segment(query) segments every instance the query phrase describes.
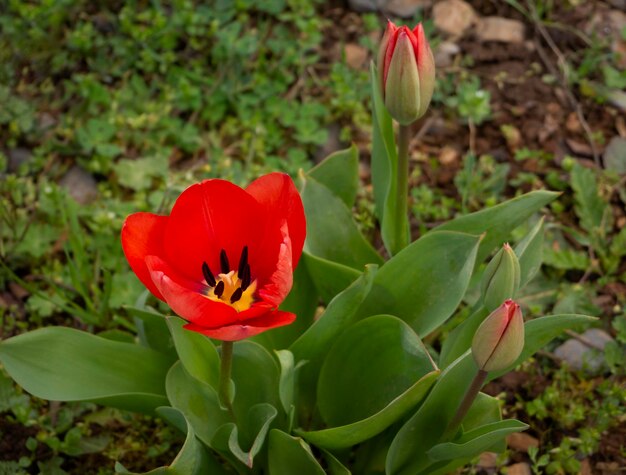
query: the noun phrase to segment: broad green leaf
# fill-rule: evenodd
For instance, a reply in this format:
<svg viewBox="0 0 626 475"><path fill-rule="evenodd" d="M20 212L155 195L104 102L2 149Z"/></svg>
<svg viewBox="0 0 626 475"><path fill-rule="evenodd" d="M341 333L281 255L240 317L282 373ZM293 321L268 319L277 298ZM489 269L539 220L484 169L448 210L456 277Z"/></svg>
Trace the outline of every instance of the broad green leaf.
<svg viewBox="0 0 626 475"><path fill-rule="evenodd" d="M473 270L480 237L456 232L443 231L427 234L404 249L381 267L377 274L371 291L359 311L361 317L385 313L396 315L407 323L421 336L425 336L444 322L456 309L467 289Z"/></svg>
<svg viewBox="0 0 626 475"><path fill-rule="evenodd" d="M438 364L442 369L448 366L470 348L474 335L477 329L489 313L483 306L480 306L473 314L452 330L443 343Z"/></svg>
<svg viewBox="0 0 626 475"><path fill-rule="evenodd" d="M169 371L166 382L167 395L171 405L183 413L193 428L197 437L208 446L219 427L231 421L230 415L226 411L221 409L216 391L211 387L187 374L182 364L178 362Z"/></svg>
<svg viewBox="0 0 626 475"><path fill-rule="evenodd" d="M370 291L377 270L377 266L367 266L364 273L351 285L333 299L319 319L297 340L290 347L297 361L306 361L299 374L298 382L299 388L299 397L303 399L301 406L311 406L315 398L317 381L321 366L326 355L339 335L355 321L357 310Z"/></svg>
<svg viewBox="0 0 626 475"><path fill-rule="evenodd" d="M120 474L133 475L203 475L207 473L218 475L227 473L221 464L210 454L206 450L202 443L195 437L195 433L192 426L187 420L182 412L172 407L161 407L156 410L161 416L167 420L173 425L186 434L186 439L181 449L175 459L170 465L157 468L153 470L141 474L129 472L118 461L115 466L115 472Z"/></svg>
<svg viewBox="0 0 626 475"><path fill-rule="evenodd" d="M447 460L458 458L472 458L489 448L499 441L503 440L509 434L522 431L528 428L528 425L513 419L509 419L485 425L465 433L458 439L453 442L447 442L435 445L428 451L428 455L431 459L436 461Z"/></svg>
<svg viewBox="0 0 626 475"><path fill-rule="evenodd" d="M247 416L249 408L262 403L267 403L275 407L280 407L280 400L278 391L279 385L279 368L277 363L270 353L262 346L251 341L236 341L233 348L232 379L235 385L235 395L233 406L238 419L242 420Z"/></svg>
<svg viewBox="0 0 626 475"><path fill-rule="evenodd" d="M326 303L330 302L335 296L345 289L357 279L361 274L361 272L350 267L315 256L305 252L303 255L303 259L306 264L309 274L322 301Z"/></svg>
<svg viewBox="0 0 626 475"><path fill-rule="evenodd" d="M320 163L309 171L307 174L328 188L343 201L348 208L352 207L356 198L359 182L359 169L358 150L354 143L350 148L333 153L327 157Z"/></svg>
<svg viewBox="0 0 626 475"><path fill-rule="evenodd" d="M347 425L315 431L295 431L309 442L317 446L331 450L347 448L372 438L382 432L419 404L425 397L436 380L439 373L438 371L432 371L421 378L408 389L393 400L380 411L365 419Z"/></svg>
<svg viewBox="0 0 626 475"><path fill-rule="evenodd" d="M239 461L249 468L253 467L255 457L259 452L264 442L268 431L272 422L277 416L277 409L270 404L262 403L250 407L243 424L243 429L241 434L236 424L232 423L228 423L218 428L211 442L211 446L221 452L229 451ZM249 447L249 449L242 449L240 442L240 434L243 441L244 447Z"/></svg>
<svg viewBox="0 0 626 475"><path fill-rule="evenodd" d="M292 352L288 350L277 350L275 353L278 359L280 366L279 395L282 406L286 414L290 414L294 403L295 380L296 372L296 367L294 363L294 357Z"/></svg>
<svg viewBox="0 0 626 475"><path fill-rule="evenodd" d="M526 235L515 247L515 252L518 258L520 266L520 289L534 277L541 267L543 252L544 232L543 228L544 218L542 217Z"/></svg>
<svg viewBox="0 0 626 475"><path fill-rule="evenodd" d="M269 436L268 456L269 464L269 472L273 475L324 475L326 473L316 460L310 448L306 442L298 437L293 437L277 429L271 429Z"/></svg>
<svg viewBox="0 0 626 475"><path fill-rule="evenodd" d="M307 236L305 244L305 250L313 255L360 270L365 264L374 263L382 264L382 258L362 235L353 219L351 210L335 195L325 186L310 177L303 177L303 185L301 191L301 195L307 219Z"/></svg>
<svg viewBox="0 0 626 475"><path fill-rule="evenodd" d="M170 355L175 359L177 356L171 336L167 325L165 316L149 308L129 307L125 307L125 310L132 316L136 326L140 342L144 345L157 351Z"/></svg>
<svg viewBox="0 0 626 475"><path fill-rule="evenodd" d="M435 369L425 348L419 338L405 322L393 316L381 315L365 319L348 328L337 340L326 357L320 373L317 390L318 407L325 422L331 427L342 426L366 419L381 411L425 375ZM377 388L375 392L370 389Z"/></svg>
<svg viewBox="0 0 626 475"><path fill-rule="evenodd" d="M171 360L161 353L138 345L112 341L73 329L62 327L46 327L5 340L0 343L0 361L14 380L30 393L43 399L66 401L92 401L120 408L151 413L156 407L167 404L164 382Z"/></svg>
<svg viewBox="0 0 626 475"><path fill-rule="evenodd" d="M250 339L259 343L269 350L288 347L292 343L309 328L312 323L318 304L318 294L308 272L306 263L303 257L295 270L293 286L289 294L280 307L281 310L292 312L297 316L296 320L292 324L266 331Z"/></svg>
<svg viewBox="0 0 626 475"><path fill-rule="evenodd" d="M436 228L430 232L444 230L478 234L486 233L480 245L477 257L477 262L482 262L492 251L496 247L505 242L510 235L511 231L521 224L533 214L558 197L559 193L540 190L528 193L492 207L454 219Z"/></svg>
<svg viewBox="0 0 626 475"><path fill-rule="evenodd" d="M341 463L333 454L326 450L321 449L321 451L327 464L328 469L327 473L330 475L351 475L350 470Z"/></svg>
<svg viewBox="0 0 626 475"><path fill-rule="evenodd" d="M220 362L217 350L209 338L201 334L187 330L182 327L187 323L179 317L171 316L167 318L167 324L171 332L174 343L180 360L188 374L202 382L206 383L214 388L218 388Z"/></svg>

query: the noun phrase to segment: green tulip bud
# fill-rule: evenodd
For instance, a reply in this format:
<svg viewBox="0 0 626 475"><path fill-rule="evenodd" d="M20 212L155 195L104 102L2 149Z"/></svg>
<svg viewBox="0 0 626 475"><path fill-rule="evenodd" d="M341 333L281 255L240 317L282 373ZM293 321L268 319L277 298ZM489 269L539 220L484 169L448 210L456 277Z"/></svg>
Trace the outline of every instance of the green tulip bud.
<svg viewBox="0 0 626 475"><path fill-rule="evenodd" d="M481 283L481 292L484 306L488 311L492 311L499 306L506 300L514 297L520 286L520 267L518 259L514 251L507 242L502 248L494 257L488 265L484 272Z"/></svg>
<svg viewBox="0 0 626 475"><path fill-rule="evenodd" d="M435 67L434 58L421 23L412 30L405 26L397 27L393 22L389 21L379 48L378 65L379 82L386 107L392 117L402 125L408 125L424 115L430 103L433 94L435 82Z"/></svg>
<svg viewBox="0 0 626 475"><path fill-rule="evenodd" d="M484 320L475 333L472 343L472 354L479 369L486 372L502 370L514 363L521 353L524 346L524 324L521 309L513 300L507 300Z"/></svg>

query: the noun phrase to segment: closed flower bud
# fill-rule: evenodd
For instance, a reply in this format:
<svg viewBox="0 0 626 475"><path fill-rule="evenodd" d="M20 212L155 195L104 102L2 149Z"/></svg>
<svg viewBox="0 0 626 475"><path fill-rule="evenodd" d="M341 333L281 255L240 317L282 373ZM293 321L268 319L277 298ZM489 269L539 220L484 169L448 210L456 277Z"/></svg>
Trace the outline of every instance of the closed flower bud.
<svg viewBox="0 0 626 475"><path fill-rule="evenodd" d="M484 320L475 333L472 343L472 354L480 370L488 372L502 370L513 364L521 353L524 346L524 324L520 306L511 300L507 300Z"/></svg>
<svg viewBox="0 0 626 475"><path fill-rule="evenodd" d="M393 22L389 21L379 49L378 58L378 78L385 104L391 116L402 125L408 125L424 115L430 103L433 93L435 81L435 67L434 58L420 22L412 31L406 26L397 27Z"/></svg>
<svg viewBox="0 0 626 475"><path fill-rule="evenodd" d="M481 292L484 306L488 311L492 311L501 305L505 300L513 298L520 285L520 267L518 259L513 250L507 243L502 248L494 257L488 265L483 274L481 285Z"/></svg>

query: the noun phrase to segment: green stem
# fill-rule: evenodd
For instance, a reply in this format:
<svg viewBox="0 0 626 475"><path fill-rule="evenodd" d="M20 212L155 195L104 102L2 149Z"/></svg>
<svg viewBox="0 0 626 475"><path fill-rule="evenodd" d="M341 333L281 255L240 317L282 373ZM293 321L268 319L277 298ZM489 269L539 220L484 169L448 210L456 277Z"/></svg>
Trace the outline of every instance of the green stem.
<svg viewBox="0 0 626 475"><path fill-rule="evenodd" d="M233 347L233 342L229 341L223 341L221 347L221 356L220 360L221 364L220 368L219 385L218 394L220 402L229 412L235 421L235 415L232 404L231 376Z"/></svg>
<svg viewBox="0 0 626 475"><path fill-rule="evenodd" d="M408 157L411 127L410 125L400 125L398 135L397 188L396 215L395 225L396 231L395 236L397 240L393 254L397 254L401 250L408 245L409 236L408 225L408 185L409 163Z"/></svg>
<svg viewBox="0 0 626 475"><path fill-rule="evenodd" d="M443 441L455 435L462 421L466 415L488 376L488 372L483 370L479 370L466 393L464 398L459 407L455 416L449 424L444 434Z"/></svg>

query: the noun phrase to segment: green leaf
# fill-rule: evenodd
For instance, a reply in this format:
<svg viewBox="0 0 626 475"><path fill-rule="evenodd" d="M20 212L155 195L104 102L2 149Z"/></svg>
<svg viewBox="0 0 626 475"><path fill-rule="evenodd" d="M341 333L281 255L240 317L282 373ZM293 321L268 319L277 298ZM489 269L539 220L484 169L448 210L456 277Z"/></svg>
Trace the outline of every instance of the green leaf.
<svg viewBox="0 0 626 475"><path fill-rule="evenodd" d="M370 71L373 103L372 104L372 120L373 126L371 167L376 213L381 224L381 232L383 241L390 254L394 255L405 246L409 239L409 230L408 215L397 215L397 167L398 159L396 150L392 120L385 107L377 77L378 75L375 65L372 61ZM402 226L394 226L398 221L402 222ZM401 234L396 235L399 229Z"/></svg>
<svg viewBox="0 0 626 475"><path fill-rule="evenodd" d="M171 405L183 413L195 431L196 434L208 447L218 427L230 421L230 416L226 411L221 409L216 391L211 387L186 373L182 364L178 362L171 367L166 380L167 395Z"/></svg>
<svg viewBox="0 0 626 475"><path fill-rule="evenodd" d="M140 474L130 472L123 467L118 461L115 466L115 473L137 475L202 475L208 473L219 475L227 473L221 464L210 454L206 450L203 445L195 436L194 429L185 417L183 413L176 409L171 407L161 407L156 410L163 418L167 420L173 425L186 434L186 439L179 453L171 464Z"/></svg>
<svg viewBox="0 0 626 475"><path fill-rule="evenodd" d="M611 140L605 150L603 156L605 167L608 170L613 171L619 174L626 174L626 138L617 136L614 136Z"/></svg>
<svg viewBox="0 0 626 475"><path fill-rule="evenodd" d="M497 247L507 240L512 230L521 224L533 214L558 197L559 193L540 190L531 192L500 204L450 221L436 228L430 232L443 230L458 231L473 234L479 234L486 233L480 245L477 257L477 262L481 262Z"/></svg>
<svg viewBox="0 0 626 475"><path fill-rule="evenodd" d="M279 395L282 406L287 415L291 412L294 402L295 379L296 369L294 362L294 357L292 352L288 350L277 350L275 353L279 361L280 366Z"/></svg>
<svg viewBox="0 0 626 475"><path fill-rule="evenodd" d="M319 294L322 301L328 303L338 294L345 289L357 279L361 274L361 272L347 266L314 256L305 252L302 256L316 289Z"/></svg>
<svg viewBox="0 0 626 475"><path fill-rule="evenodd" d="M461 233L443 231L427 234L404 249L381 267L377 274L371 291L359 311L359 316L366 316L386 313L398 316L412 327L421 336L425 336L444 322L456 309L467 289L473 270L480 237Z"/></svg>
<svg viewBox="0 0 626 475"><path fill-rule="evenodd" d="M611 211L608 205L600 196L596 180L596 175L593 170L584 167L576 163L571 171L571 185L574 192L575 206L575 210L580 219L581 226L590 233L596 233L600 232L604 235L604 229L610 229L612 225L612 218Z"/></svg>
<svg viewBox="0 0 626 475"><path fill-rule="evenodd" d="M211 442L211 446L217 450L223 452L230 451L236 458L239 461L251 469L254 464L254 458L259 452L264 442L271 423L277 417L277 409L270 404L262 403L249 408L243 427L244 427L243 436L247 435L244 445L250 447L247 451L241 448L239 437L239 431L237 425L231 422L220 427L216 432Z"/></svg>
<svg viewBox="0 0 626 475"><path fill-rule="evenodd" d="M364 273L349 287L334 298L319 319L297 340L290 347L297 361L307 361L306 365L302 367L298 380L300 397L309 400L304 405L311 405L315 399L317 380L321 366L326 355L339 335L355 321L357 310L370 291L377 270L377 266L367 266Z"/></svg>
<svg viewBox="0 0 626 475"><path fill-rule="evenodd" d="M458 439L453 442L447 442L435 445L428 451L428 455L431 459L436 461L449 460L457 458L472 458L489 448L499 441L503 440L509 434L522 431L528 428L529 426L517 420L511 419L492 423L480 427L465 433Z"/></svg>
<svg viewBox="0 0 626 475"><path fill-rule="evenodd" d="M167 404L163 382L171 362L165 355L139 345L112 341L73 329L62 327L46 327L5 340L0 343L0 361L13 379L31 394L44 399L66 401L91 401L120 408L149 413L161 405Z"/></svg>
<svg viewBox="0 0 626 475"><path fill-rule="evenodd" d="M339 337L326 357L320 373L317 391L319 410L325 422L332 427L345 425L366 419L382 410L412 386L415 382L434 369L432 362L420 339L406 323L396 317L385 315L381 315L368 318L355 324L349 328ZM376 392L370 389L377 388Z"/></svg>
<svg viewBox="0 0 626 475"><path fill-rule="evenodd" d="M316 256L360 270L365 264L374 263L382 263L382 258L362 235L353 219L351 210L328 188L310 177L303 177L303 185L301 191L301 195L307 219L307 236L305 244L306 251Z"/></svg>
<svg viewBox="0 0 626 475"><path fill-rule="evenodd" d="M125 307L125 310L132 316L137 329L138 336L141 343L145 346L168 355L175 360L177 356L173 341L167 325L165 316L149 308L129 307Z"/></svg>
<svg viewBox="0 0 626 475"><path fill-rule="evenodd" d="M402 418L405 414L421 403L438 377L439 371L432 371L421 378L404 392L394 399L380 411L362 420L347 425L314 431L296 431L297 434L302 436L309 442L317 446L331 450L347 448L365 441L374 437Z"/></svg>
<svg viewBox="0 0 626 475"><path fill-rule="evenodd" d="M543 228L544 218L542 217L515 247L515 252L518 258L520 266L520 289L534 277L539 270L541 266L543 254L544 232Z"/></svg>
<svg viewBox="0 0 626 475"><path fill-rule="evenodd" d="M320 163L309 171L307 174L328 188L343 201L348 208L352 207L356 198L359 182L359 169L358 150L354 143L350 148L333 153L327 157Z"/></svg>
<svg viewBox="0 0 626 475"><path fill-rule="evenodd" d="M201 334L184 329L183 327L186 323L182 318L171 316L166 319L180 360L188 374L202 382L206 383L214 388L218 388L220 362L217 350L209 338Z"/></svg>
<svg viewBox="0 0 626 475"><path fill-rule="evenodd" d="M269 472L273 475L292 475L296 473L299 475L324 475L326 473L316 460L310 448L306 442L298 437L293 437L277 429L272 429L269 435L269 446L268 450Z"/></svg>

